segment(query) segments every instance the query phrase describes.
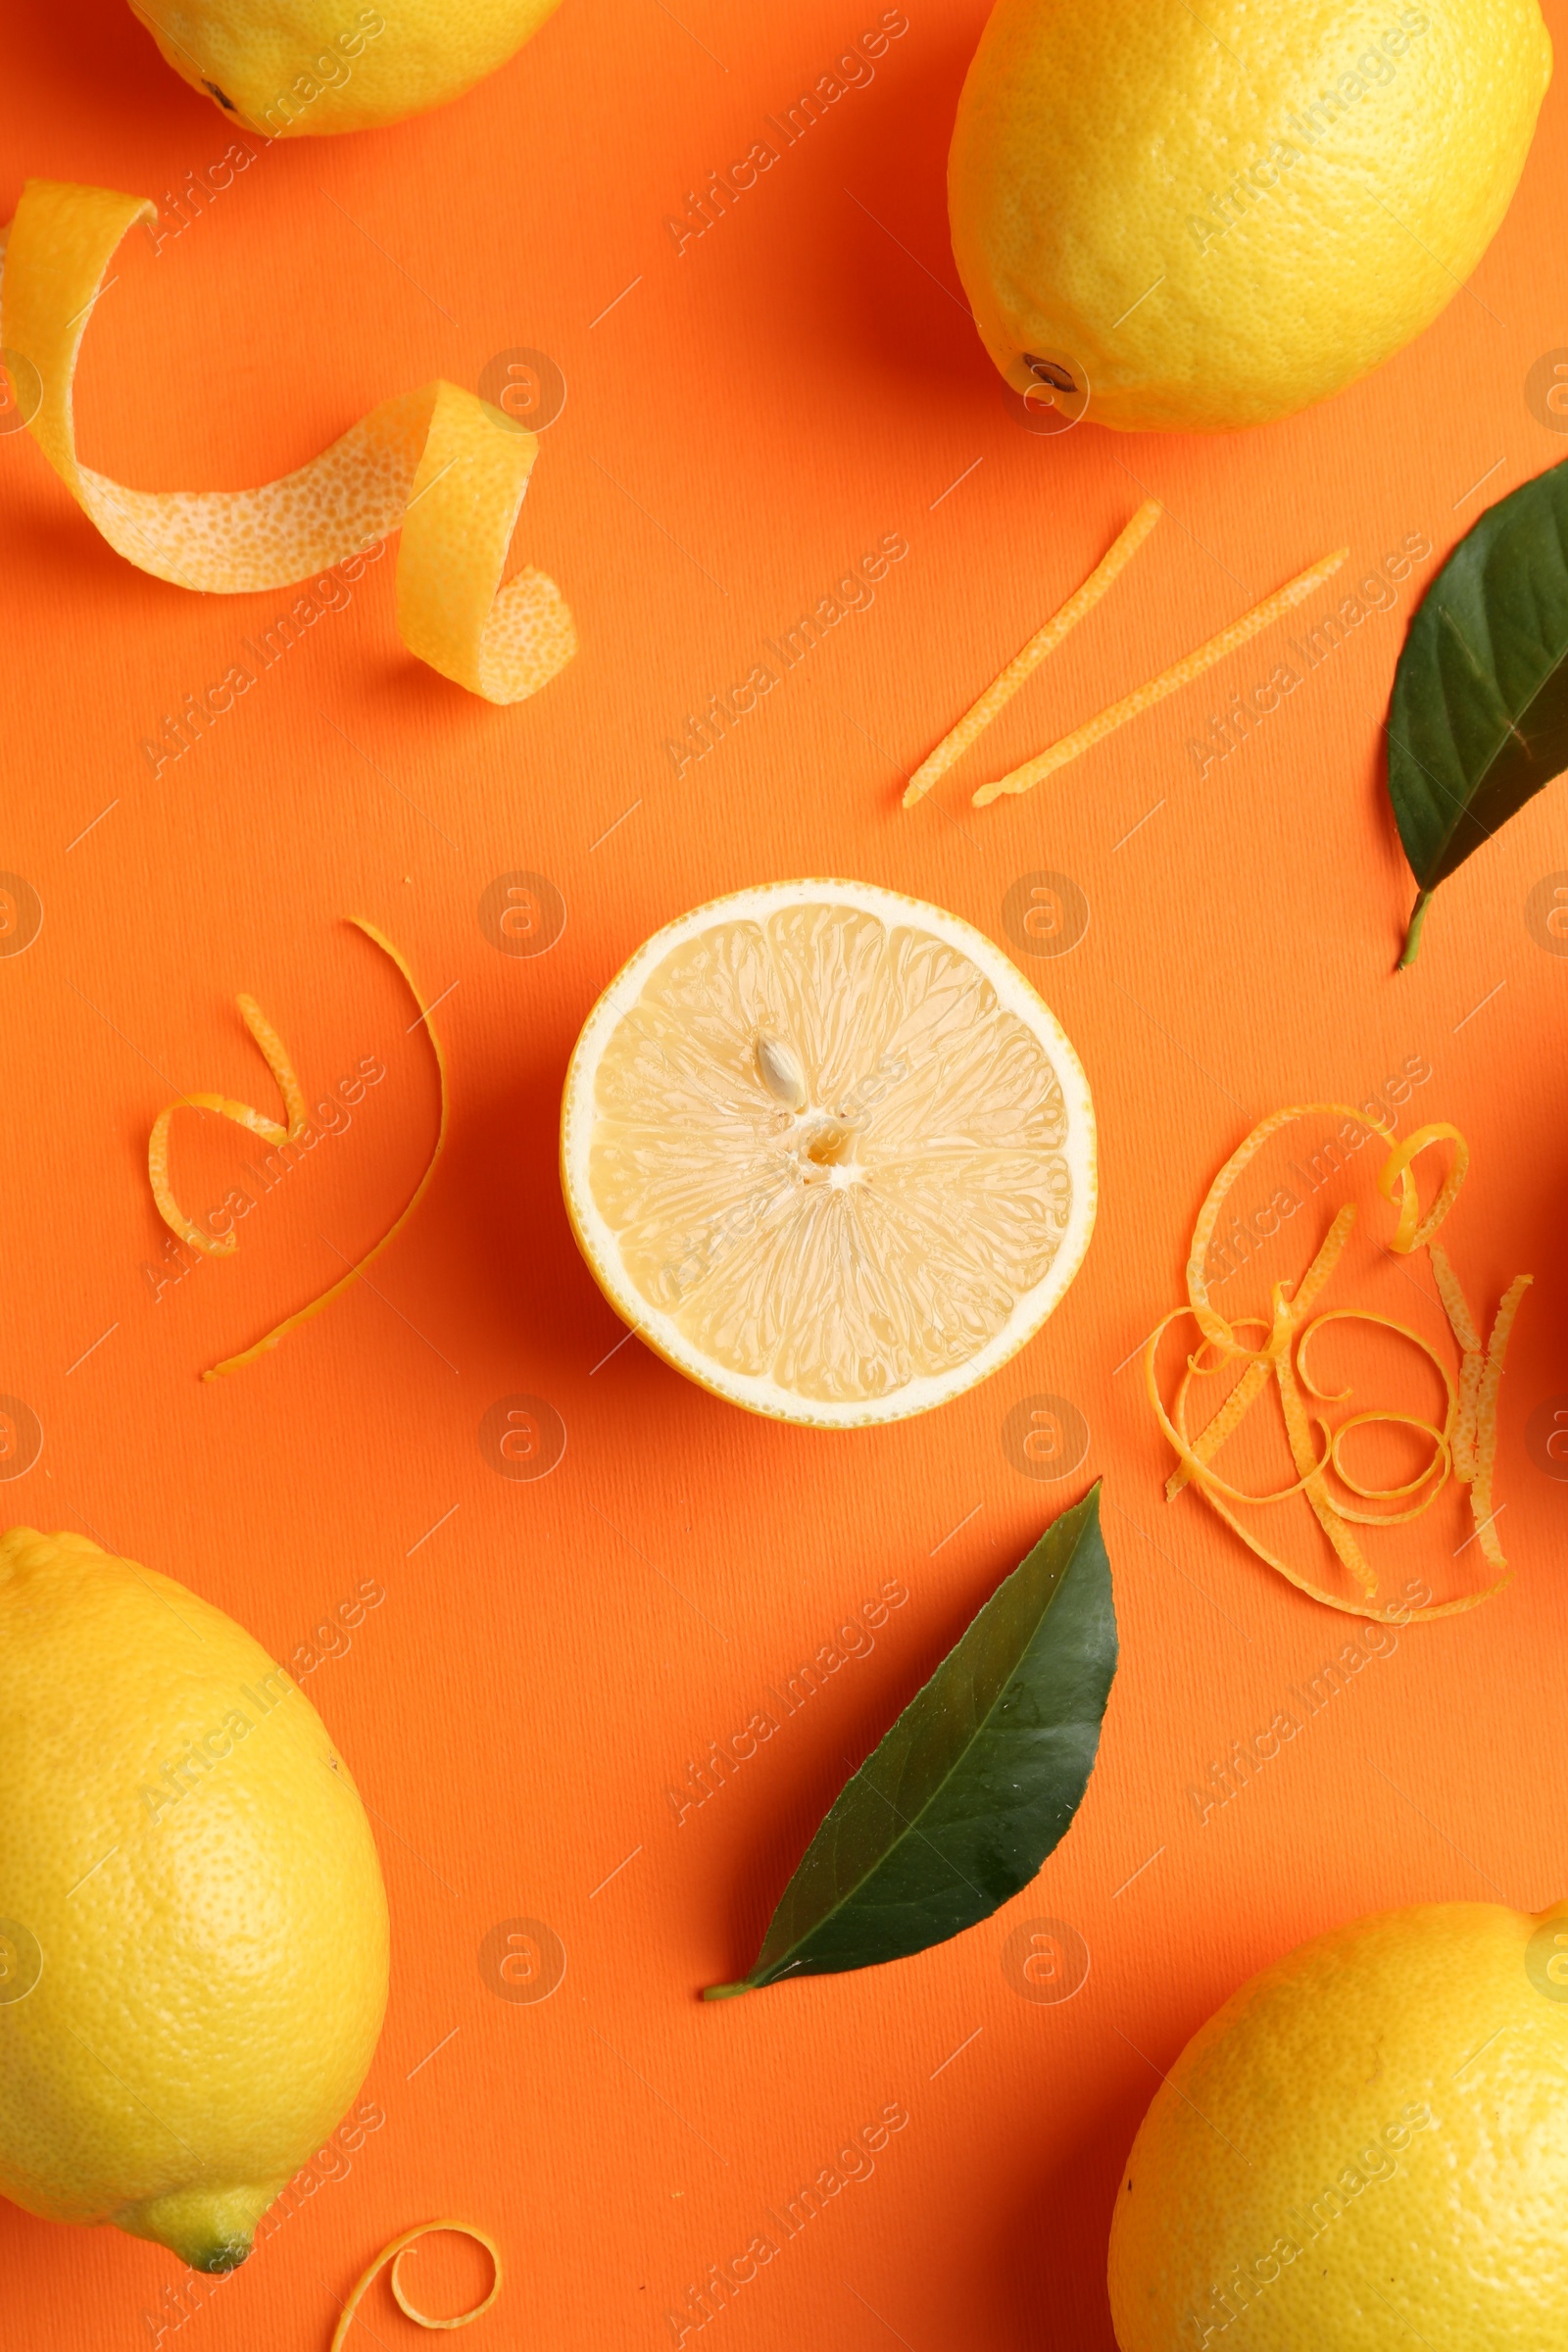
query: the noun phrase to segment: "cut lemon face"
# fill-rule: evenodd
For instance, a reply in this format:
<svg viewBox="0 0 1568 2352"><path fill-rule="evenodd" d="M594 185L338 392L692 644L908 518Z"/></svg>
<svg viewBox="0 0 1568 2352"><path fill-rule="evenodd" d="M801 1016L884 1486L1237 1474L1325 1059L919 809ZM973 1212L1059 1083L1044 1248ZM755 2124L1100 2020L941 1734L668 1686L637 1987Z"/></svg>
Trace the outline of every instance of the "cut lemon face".
<svg viewBox="0 0 1568 2352"><path fill-rule="evenodd" d="M811 879L749 889L697 909L659 932L626 964L588 1017L568 1067L563 1107L562 1165L565 1203L583 1255L616 1312L677 1370L745 1408L812 1426L859 1426L901 1418L946 1401L993 1372L1040 1328L1081 1264L1094 1221L1097 1189L1094 1116L1085 1073L1060 1025L1012 963L975 928L940 908L868 884Z"/></svg>

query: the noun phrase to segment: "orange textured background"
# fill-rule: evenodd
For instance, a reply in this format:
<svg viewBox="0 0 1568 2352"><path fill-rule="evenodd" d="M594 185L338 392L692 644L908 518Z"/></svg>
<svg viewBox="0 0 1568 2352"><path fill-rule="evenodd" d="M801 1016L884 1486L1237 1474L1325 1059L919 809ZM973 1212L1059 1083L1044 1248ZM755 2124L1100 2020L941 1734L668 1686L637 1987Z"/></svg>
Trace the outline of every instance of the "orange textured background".
<svg viewBox="0 0 1568 2352"><path fill-rule="evenodd" d="M445 2211L498 2232L511 2283L471 2343L633 2348L671 2340L662 2313L891 2100L910 2123L712 2326L739 2352L793 2346L1105 2350L1103 2247L1120 2160L1158 2076L1201 2018L1258 1964L1335 1920L1427 1896L1542 1904L1565 1890L1563 1534L1568 1493L1529 1457L1527 1417L1568 1385L1560 1244L1565 964L1530 935L1526 894L1567 858L1558 784L1442 891L1415 970L1390 976L1411 892L1382 792L1378 720L1420 584L1488 501L1568 453L1526 401L1531 364L1568 339L1560 265L1566 89L1559 71L1518 199L1469 291L1378 377L1292 423L1213 442L1028 433L1010 414L959 302L944 230L943 157L980 0L908 0L909 31L725 220L677 257L662 220L880 13L872 1L569 0L529 48L459 106L380 134L274 147L159 253L134 234L91 324L78 385L84 457L141 486L240 487L301 464L381 396L526 345L558 360L570 396L545 440L516 543L569 597L583 648L536 702L496 711L411 662L394 634L390 561L156 782L137 744L286 600L205 600L141 577L101 544L22 433L0 443L6 766L0 855L43 899L42 934L1 968L0 1387L38 1414L43 1454L0 1498L9 1518L79 1530L188 1582L286 1658L367 1575L387 1599L306 1683L373 1807L395 1919L393 2002L368 2087L387 2119L225 2284L189 2283L159 2248L0 2212L9 2331L27 2346L316 2347L360 2264L399 2228ZM1079 880L1093 922L1073 956L1029 967L1082 1053L1101 1118L1103 1205L1087 1264L1048 1329L993 1382L934 1417L835 1440L729 1411L621 1337L570 1242L554 1172L559 1086L597 991L647 933L695 903L751 881L836 870L933 898L999 938L1012 880L1044 866ZM1419 1112L1459 1122L1477 1154L1451 1239L1477 1304L1533 1269L1507 1379L1498 1492L1517 1586L1474 1616L1403 1634L1233 1802L1201 1823L1187 1793L1349 1630L1268 1576L1190 1496L1173 1507L1129 1351L1171 1301L1206 1177L1256 1117L1286 1100L1368 1093L1409 1056L1431 1063ZM966 1936L895 1967L703 2007L696 1988L739 1974L819 1811L1003 1573L1094 1471L1104 1475L1124 1656L1087 1802L1035 1887ZM6 212L28 173L163 193L224 151L223 121L167 71L119 0L12 8L0 40ZM175 1089L269 1098L230 1000L245 988L278 1022L314 1094L376 1052L389 1077L243 1231L240 1250L154 1296L145 1133ZM1243 747L1200 780L1186 739L1280 658L1280 629L1025 799L971 812L967 791L1132 686L1340 541L1353 576L1418 531L1434 555ZM902 776L1097 558L1147 489L1170 512L1123 584L917 816L898 812ZM451 1144L426 1203L366 1284L242 1377L204 1387L197 1372L319 1288L391 1220L428 1152L435 1082L401 984L342 917L356 911L398 939L431 998L452 1063ZM662 742L885 532L909 556L720 746L677 780ZM890 1577L910 1600L707 1805L676 1824L663 1789ZM1073 1398L1093 1430L1089 1462L1064 1486L1031 1484L1002 1450L1007 1408L1045 1390ZM569 1432L561 1467L534 1485L494 1476L477 1440L485 1409L518 1391L547 1396ZM486 1933L515 1915L550 1922L569 1956L564 1984L539 2006L497 1999L478 1965ZM1021 2000L1000 1963L1010 1931L1045 1914L1077 1927L1094 1966L1067 2005ZM519 867L554 879L569 920L548 956L506 957L478 924L485 886ZM194 1206L236 1180L246 1139L182 1123L175 1153ZM1414 1555L1444 1591L1480 1569L1445 1505ZM1368 1250L1365 1297L1442 1328ZM471 2281L460 2255L429 2252L420 2278L452 2305ZM419 2340L381 2289L366 2313L383 2347Z"/></svg>

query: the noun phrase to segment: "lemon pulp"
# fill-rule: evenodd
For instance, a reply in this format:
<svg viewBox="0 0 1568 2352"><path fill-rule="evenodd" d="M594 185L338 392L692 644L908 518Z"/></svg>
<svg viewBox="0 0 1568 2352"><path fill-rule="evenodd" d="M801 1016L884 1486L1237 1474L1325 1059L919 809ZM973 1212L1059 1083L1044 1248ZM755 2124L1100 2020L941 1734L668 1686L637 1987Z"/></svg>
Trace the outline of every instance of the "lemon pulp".
<svg viewBox="0 0 1568 2352"><path fill-rule="evenodd" d="M585 1027L568 1072L563 1121L563 1182L578 1242L612 1305L676 1367L751 1409L826 1425L892 1419L943 1401L995 1368L1039 1327L1081 1263L1096 1208L1094 1120L1086 1079L1061 1027L1013 965L981 934L946 911L862 883L804 882L746 891L685 916L650 941L607 992Z"/></svg>

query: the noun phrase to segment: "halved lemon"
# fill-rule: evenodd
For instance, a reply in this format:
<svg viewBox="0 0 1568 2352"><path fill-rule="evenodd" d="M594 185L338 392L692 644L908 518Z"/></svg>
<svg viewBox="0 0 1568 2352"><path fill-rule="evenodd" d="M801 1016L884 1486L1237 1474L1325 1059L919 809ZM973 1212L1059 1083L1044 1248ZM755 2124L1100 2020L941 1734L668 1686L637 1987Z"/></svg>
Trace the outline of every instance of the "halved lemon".
<svg viewBox="0 0 1568 2352"><path fill-rule="evenodd" d="M807 1425L845 1427L890 1421L941 1404L993 1372L1039 1329L1083 1261L1097 1205L1095 1123L1086 1076L1060 1025L1013 964L974 927L936 906L857 881L808 880L751 888L694 910L658 933L626 963L587 1019L568 1067L563 1106L562 1166L565 1203L583 1255L616 1312L678 1371L745 1408Z"/></svg>

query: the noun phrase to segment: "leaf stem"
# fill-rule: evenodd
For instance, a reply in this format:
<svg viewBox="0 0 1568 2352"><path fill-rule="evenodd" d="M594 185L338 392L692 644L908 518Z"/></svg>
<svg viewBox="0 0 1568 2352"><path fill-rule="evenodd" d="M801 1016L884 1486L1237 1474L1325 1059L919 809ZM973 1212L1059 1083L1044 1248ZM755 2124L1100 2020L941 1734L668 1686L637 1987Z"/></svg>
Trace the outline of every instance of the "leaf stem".
<svg viewBox="0 0 1568 2352"><path fill-rule="evenodd" d="M1411 965L1416 958L1424 917L1433 894L1432 889L1422 889L1418 893L1409 922L1403 949L1396 968L1403 969Z"/></svg>
<svg viewBox="0 0 1568 2352"><path fill-rule="evenodd" d="M709 1987L703 1990L701 1997L706 2001L731 1998L754 1989L749 1979L737 1982Z"/></svg>

